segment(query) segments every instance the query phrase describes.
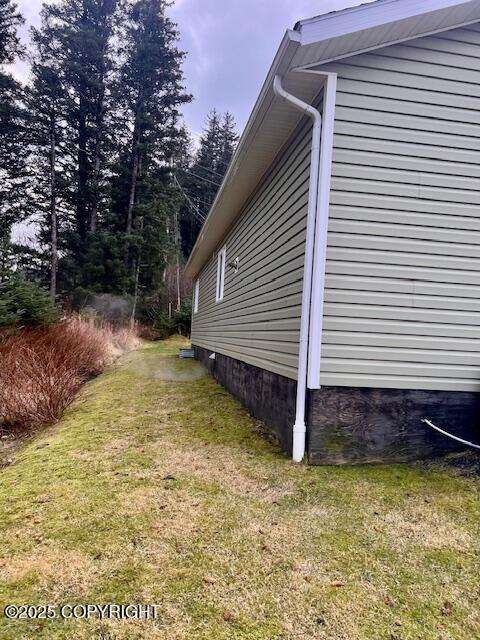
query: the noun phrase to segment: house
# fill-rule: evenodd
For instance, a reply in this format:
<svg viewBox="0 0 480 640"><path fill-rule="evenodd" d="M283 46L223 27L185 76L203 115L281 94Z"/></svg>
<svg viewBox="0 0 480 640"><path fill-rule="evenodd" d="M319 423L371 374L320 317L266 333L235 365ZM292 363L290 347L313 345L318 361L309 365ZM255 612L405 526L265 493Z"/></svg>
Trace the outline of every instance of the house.
<svg viewBox="0 0 480 640"><path fill-rule="evenodd" d="M283 447L299 462L306 455L312 464L411 460L460 447L456 441L433 430L423 419L457 437L480 441L480 0L378 0L373 3L301 21L284 36L230 166L188 262L186 272L195 281L192 338L196 355L231 393L275 431Z"/></svg>

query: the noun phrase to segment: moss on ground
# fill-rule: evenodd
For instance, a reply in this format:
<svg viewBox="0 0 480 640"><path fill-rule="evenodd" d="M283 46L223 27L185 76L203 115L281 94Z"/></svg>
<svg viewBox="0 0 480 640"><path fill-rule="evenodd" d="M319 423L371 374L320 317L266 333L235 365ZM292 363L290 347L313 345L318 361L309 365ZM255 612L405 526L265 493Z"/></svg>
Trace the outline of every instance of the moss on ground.
<svg viewBox="0 0 480 640"><path fill-rule="evenodd" d="M338 468L297 467L258 434L258 424L208 376L202 376L194 362L175 359L180 338L148 345L85 387L80 398L60 422L30 441L18 454L14 464L0 471L0 603L157 603L162 611L156 621L8 621L0 612L0 639L9 640L37 638L48 640L238 639L253 640L314 638L333 640L471 640L480 637L479 598L480 481L476 478L459 478L439 467L389 466Z"/></svg>

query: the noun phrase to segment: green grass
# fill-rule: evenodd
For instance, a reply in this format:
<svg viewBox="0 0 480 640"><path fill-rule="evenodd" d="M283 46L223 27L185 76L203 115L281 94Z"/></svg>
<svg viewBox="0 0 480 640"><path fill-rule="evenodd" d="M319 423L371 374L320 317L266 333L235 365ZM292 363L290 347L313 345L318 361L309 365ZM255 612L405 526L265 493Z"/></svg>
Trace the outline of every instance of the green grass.
<svg viewBox="0 0 480 640"><path fill-rule="evenodd" d="M0 471L0 604L155 603L162 607L157 621L9 621L0 613L0 639L142 640L147 639L251 640L316 638L332 640L473 640L480 637L479 598L480 480L459 477L442 468L407 465L343 468L295 467L278 449L260 436L257 423L192 361L179 361L175 356L181 340L172 338L124 357L116 367L87 385L76 403L59 423L43 431L18 452L14 464Z"/></svg>

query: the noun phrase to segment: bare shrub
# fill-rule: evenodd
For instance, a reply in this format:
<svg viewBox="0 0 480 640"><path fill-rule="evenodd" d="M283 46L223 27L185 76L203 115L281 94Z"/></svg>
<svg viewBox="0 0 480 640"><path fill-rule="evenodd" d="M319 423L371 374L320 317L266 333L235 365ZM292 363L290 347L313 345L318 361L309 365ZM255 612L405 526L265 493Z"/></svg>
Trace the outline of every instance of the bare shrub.
<svg viewBox="0 0 480 640"><path fill-rule="evenodd" d="M117 350L121 353L127 352L137 348L140 346L140 342L139 338L137 334L137 330L130 327L125 327L114 330L112 333L112 339L113 343Z"/></svg>
<svg viewBox="0 0 480 640"><path fill-rule="evenodd" d="M88 379L100 373L119 355L136 347L138 343L135 331L130 329L113 330L108 324L100 324L93 319L86 319L79 316L72 316L49 328L26 329L12 336L6 337L0 347L0 430L19 431L51 422L59 418L74 398L80 386Z"/></svg>
<svg viewBox="0 0 480 640"><path fill-rule="evenodd" d="M165 338L165 336L163 332L148 325L139 324L137 327L139 337L145 340L150 341L154 341L161 340Z"/></svg>

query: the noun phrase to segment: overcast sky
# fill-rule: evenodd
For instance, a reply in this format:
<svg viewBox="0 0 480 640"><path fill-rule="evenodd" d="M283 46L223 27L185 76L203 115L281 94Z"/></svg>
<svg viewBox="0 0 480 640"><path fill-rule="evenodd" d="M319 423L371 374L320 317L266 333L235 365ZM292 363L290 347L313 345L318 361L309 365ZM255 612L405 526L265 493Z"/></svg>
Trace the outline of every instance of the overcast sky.
<svg viewBox="0 0 480 640"><path fill-rule="evenodd" d="M243 129L285 30L293 27L298 20L360 4L366 0L176 0L175 5L168 10L171 17L178 25L181 38L180 47L188 53L184 65L187 90L194 95L194 102L184 107L185 122L197 140L202 129L206 114L213 106L222 112L228 110L233 113L240 133ZM23 36L27 40L29 25L38 24L42 0L17 0L19 7L27 22L23 30ZM28 67L22 63L17 66L16 73L23 79L27 79Z"/></svg>

